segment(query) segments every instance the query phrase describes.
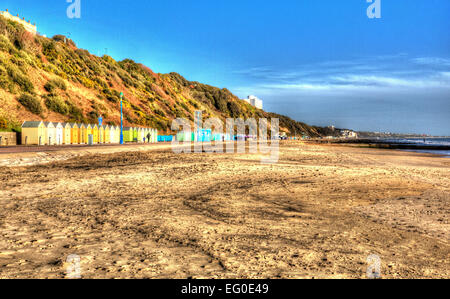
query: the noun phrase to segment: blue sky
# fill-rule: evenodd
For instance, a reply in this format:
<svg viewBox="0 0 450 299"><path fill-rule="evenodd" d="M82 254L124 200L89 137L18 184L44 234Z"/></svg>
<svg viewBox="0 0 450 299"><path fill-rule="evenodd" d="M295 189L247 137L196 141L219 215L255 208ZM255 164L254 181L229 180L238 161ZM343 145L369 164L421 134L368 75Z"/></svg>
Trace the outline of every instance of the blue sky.
<svg viewBox="0 0 450 299"><path fill-rule="evenodd" d="M118 60L130 58L143 63L160 73L175 71L189 79L229 89L242 98L253 93L264 100L265 110L286 114L298 120L317 125L332 125L359 130L425 133L450 136L450 0L381 0L382 19L368 19L366 11L369 4L364 0L282 0L278 1L234 0L166 0L162 1L144 0L127 1L81 0L81 19L70 19L66 17L67 0L32 1L28 0L7 0L2 2L5 8L37 23L39 32L48 36L59 34L69 35L79 46L97 55L109 54Z"/></svg>

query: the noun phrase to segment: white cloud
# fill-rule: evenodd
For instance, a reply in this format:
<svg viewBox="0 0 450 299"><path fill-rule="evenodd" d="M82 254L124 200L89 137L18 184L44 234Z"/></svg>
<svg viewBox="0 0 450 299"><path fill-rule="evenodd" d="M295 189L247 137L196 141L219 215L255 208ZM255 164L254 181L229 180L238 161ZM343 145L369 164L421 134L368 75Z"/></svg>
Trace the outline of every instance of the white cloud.
<svg viewBox="0 0 450 299"><path fill-rule="evenodd" d="M432 88L450 89L450 60L445 58L427 57L408 59L405 54L400 55L384 56L346 61L323 62L301 66L294 70L276 71L271 67L262 67L254 68L245 73L245 77L252 77L256 82L250 86L233 89L237 92L244 90L255 93L274 94L282 90L296 92L326 93L351 91L352 93L378 91L405 91ZM439 70L435 69L437 65L441 66Z"/></svg>
<svg viewBox="0 0 450 299"><path fill-rule="evenodd" d="M450 66L450 59L446 58L432 57L418 57L420 58L416 58L412 59L413 62L417 64L423 65L436 66Z"/></svg>

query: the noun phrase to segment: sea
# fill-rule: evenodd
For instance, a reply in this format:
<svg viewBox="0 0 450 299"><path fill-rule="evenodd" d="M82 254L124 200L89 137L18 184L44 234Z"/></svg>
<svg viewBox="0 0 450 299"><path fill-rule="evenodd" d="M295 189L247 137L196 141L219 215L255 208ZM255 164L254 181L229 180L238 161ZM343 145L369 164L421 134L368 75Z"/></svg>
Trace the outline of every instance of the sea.
<svg viewBox="0 0 450 299"><path fill-rule="evenodd" d="M405 144L418 147L418 149L405 149L405 151L436 154L446 158L450 158L450 138L446 137L447 138L439 138L390 138L378 139L381 141L392 144ZM434 149L434 147L447 147L443 149Z"/></svg>

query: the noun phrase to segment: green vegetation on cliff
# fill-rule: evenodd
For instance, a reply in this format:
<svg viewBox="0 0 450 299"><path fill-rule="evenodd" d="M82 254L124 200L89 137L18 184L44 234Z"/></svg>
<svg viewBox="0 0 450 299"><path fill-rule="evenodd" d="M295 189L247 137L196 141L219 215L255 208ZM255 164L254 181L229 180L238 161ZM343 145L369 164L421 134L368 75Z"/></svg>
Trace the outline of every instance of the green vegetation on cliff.
<svg viewBox="0 0 450 299"><path fill-rule="evenodd" d="M106 123L117 124L119 120L119 94L124 91L124 118L127 125L137 125L155 127L162 131L169 131L172 119L182 117L193 120L194 110L202 110L204 117L233 118L266 118L279 117L281 129L291 134L320 136L322 128L312 127L283 116L262 111L253 107L235 96L227 89L221 89L197 82L188 81L177 73L157 74L147 67L130 59L116 61L109 56L98 57L83 49L79 49L73 41L61 35L57 35L50 39L39 35L35 36L25 31L21 25L7 20L0 16L0 90L2 97L0 109L0 125L10 128L25 120L32 118L37 120L94 122L102 114Z"/></svg>

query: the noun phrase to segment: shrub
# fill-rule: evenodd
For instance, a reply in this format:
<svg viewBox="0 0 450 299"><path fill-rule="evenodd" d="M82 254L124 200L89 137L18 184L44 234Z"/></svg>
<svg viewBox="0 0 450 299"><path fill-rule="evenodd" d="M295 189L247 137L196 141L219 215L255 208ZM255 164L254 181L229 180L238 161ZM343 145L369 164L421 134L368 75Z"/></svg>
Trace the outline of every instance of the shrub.
<svg viewBox="0 0 450 299"><path fill-rule="evenodd" d="M28 110L33 113L38 115L42 113L43 111L43 109L41 103L35 96L28 94L22 94L18 99L19 102Z"/></svg>
<svg viewBox="0 0 450 299"><path fill-rule="evenodd" d="M44 89L49 92L53 92L56 88L56 86L50 81L49 81L44 85Z"/></svg>
<svg viewBox="0 0 450 299"><path fill-rule="evenodd" d="M8 73L6 69L1 65L0 66L0 87L4 89L6 89L12 92L11 83L9 79Z"/></svg>
<svg viewBox="0 0 450 299"><path fill-rule="evenodd" d="M239 106L239 105L234 102L229 102L228 104L228 108L230 112L231 117L236 118L241 116L241 110Z"/></svg>
<svg viewBox="0 0 450 299"><path fill-rule="evenodd" d="M98 119L100 115L98 111L92 110L94 111L90 111L87 116L89 122L92 123L97 123L98 121Z"/></svg>
<svg viewBox="0 0 450 299"><path fill-rule="evenodd" d="M52 81L58 88L62 90L66 90L67 89L66 82L65 84L64 80L57 78L59 79L53 79Z"/></svg>
<svg viewBox="0 0 450 299"><path fill-rule="evenodd" d="M53 40L57 42L64 42L68 39L63 35L56 35L52 37Z"/></svg>
<svg viewBox="0 0 450 299"><path fill-rule="evenodd" d="M53 80L49 80L44 86L44 87L47 91L51 93L52 92L56 89L66 90L67 88L66 84L65 84L64 80L60 79L51 79Z"/></svg>
<svg viewBox="0 0 450 299"><path fill-rule="evenodd" d="M188 112L190 112L190 109L189 108L185 103L181 102L179 104L182 108Z"/></svg>
<svg viewBox="0 0 450 299"><path fill-rule="evenodd" d="M10 42L6 37L7 36L0 35L0 50L2 50L9 53L10 52L12 52L12 46Z"/></svg>
<svg viewBox="0 0 450 299"><path fill-rule="evenodd" d="M119 103L120 101L120 99L115 90L111 90L108 88L104 88L102 92L105 96L108 101L114 103Z"/></svg>
<svg viewBox="0 0 450 299"><path fill-rule="evenodd" d="M164 112L159 109L157 109L154 111L155 113L156 114L164 117L165 116Z"/></svg>
<svg viewBox="0 0 450 299"><path fill-rule="evenodd" d="M55 95L48 95L44 97L45 99L45 104L48 109L57 113L63 114L64 115L68 115L69 113L69 108L67 104L59 97Z"/></svg>
<svg viewBox="0 0 450 299"><path fill-rule="evenodd" d="M58 57L58 52L56 48L55 43L51 41L45 41L43 44L43 54L50 60L56 60Z"/></svg>
<svg viewBox="0 0 450 299"><path fill-rule="evenodd" d="M69 114L73 122L85 122L86 120L86 119L83 114L82 110L77 107L72 103L68 101L66 101L66 103L69 109Z"/></svg>
<svg viewBox="0 0 450 299"><path fill-rule="evenodd" d="M0 129L6 129L8 128L8 124L6 119L2 118L0 118Z"/></svg>
<svg viewBox="0 0 450 299"><path fill-rule="evenodd" d="M12 81L20 87L22 91L29 93L33 92L34 90L34 86L32 82L17 69L18 68L12 65L9 65L7 71L9 76Z"/></svg>

